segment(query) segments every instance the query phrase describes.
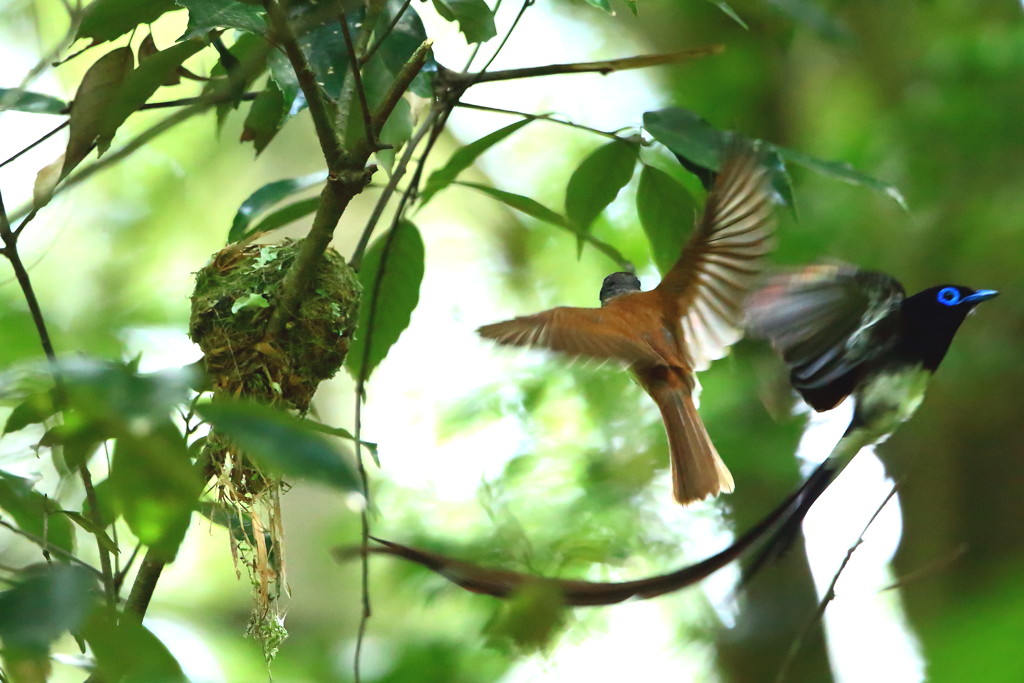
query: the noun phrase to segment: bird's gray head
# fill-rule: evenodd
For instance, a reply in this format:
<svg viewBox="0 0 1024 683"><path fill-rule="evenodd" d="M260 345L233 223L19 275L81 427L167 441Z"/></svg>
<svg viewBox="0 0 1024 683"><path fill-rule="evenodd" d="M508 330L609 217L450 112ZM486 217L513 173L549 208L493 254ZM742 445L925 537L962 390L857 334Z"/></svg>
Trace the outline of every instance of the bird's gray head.
<svg viewBox="0 0 1024 683"><path fill-rule="evenodd" d="M623 294L640 291L640 281L634 274L626 272L616 272L605 277L600 292L600 300L602 305L606 304L610 299Z"/></svg>

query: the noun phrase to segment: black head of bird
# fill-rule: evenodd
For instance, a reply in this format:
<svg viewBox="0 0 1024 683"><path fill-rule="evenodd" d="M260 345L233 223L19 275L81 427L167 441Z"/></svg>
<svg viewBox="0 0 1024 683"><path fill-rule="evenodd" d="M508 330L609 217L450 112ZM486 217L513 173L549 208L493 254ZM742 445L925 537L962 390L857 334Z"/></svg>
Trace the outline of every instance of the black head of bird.
<svg viewBox="0 0 1024 683"><path fill-rule="evenodd" d="M954 336L962 323L978 304L997 295L998 291L986 289L977 290L955 285L942 285L926 289L906 299L902 306L905 333L908 338L908 353L920 356L924 367L934 372L944 357Z"/></svg>

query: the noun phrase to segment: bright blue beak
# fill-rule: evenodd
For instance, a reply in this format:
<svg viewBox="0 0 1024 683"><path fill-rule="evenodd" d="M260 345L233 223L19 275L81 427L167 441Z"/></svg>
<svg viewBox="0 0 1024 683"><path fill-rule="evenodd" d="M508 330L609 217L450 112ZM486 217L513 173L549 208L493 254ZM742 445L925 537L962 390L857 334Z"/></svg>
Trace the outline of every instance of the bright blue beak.
<svg viewBox="0 0 1024 683"><path fill-rule="evenodd" d="M993 298L999 294L999 292L995 290L989 290L986 289L982 290L978 290L962 299L962 302L978 303Z"/></svg>

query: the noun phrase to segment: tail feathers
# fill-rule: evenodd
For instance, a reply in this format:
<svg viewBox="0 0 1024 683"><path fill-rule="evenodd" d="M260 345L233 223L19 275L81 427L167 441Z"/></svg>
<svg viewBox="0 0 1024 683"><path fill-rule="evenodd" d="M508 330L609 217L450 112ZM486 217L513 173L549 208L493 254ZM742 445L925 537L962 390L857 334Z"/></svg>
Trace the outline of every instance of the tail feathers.
<svg viewBox="0 0 1024 683"><path fill-rule="evenodd" d="M794 543L809 509L841 471L831 459L825 459L794 494L768 516L775 518L782 517L782 521L743 570L740 583L745 586L763 567L785 554Z"/></svg>
<svg viewBox="0 0 1024 683"><path fill-rule="evenodd" d="M731 493L734 489L733 477L714 447L699 415L693 397L687 392L668 389L653 396L661 411L669 442L674 498L681 504L686 505L722 493Z"/></svg>

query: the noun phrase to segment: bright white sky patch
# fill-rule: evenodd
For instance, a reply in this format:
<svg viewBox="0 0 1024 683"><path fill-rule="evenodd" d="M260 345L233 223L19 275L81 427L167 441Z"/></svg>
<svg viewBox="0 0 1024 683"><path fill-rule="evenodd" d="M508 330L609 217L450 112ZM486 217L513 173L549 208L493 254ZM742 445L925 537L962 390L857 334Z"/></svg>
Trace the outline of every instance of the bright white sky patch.
<svg viewBox="0 0 1024 683"><path fill-rule="evenodd" d="M918 642L907 622L897 590L881 591L895 580L888 566L898 546L902 531L899 500L897 494L887 504L864 535L864 541L850 559L836 585L836 597L826 608L823 619L833 674L837 681L862 681L911 683L924 680L924 663ZM873 448L866 448L859 453L810 510L803 526L809 563L819 599L825 594L847 553L893 486ZM846 429L852 414L852 400L831 412L813 417L800 443L798 454L808 465L805 475L828 454Z"/></svg>

